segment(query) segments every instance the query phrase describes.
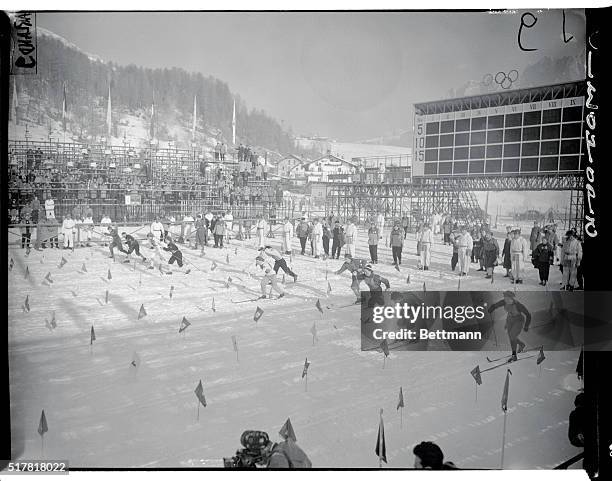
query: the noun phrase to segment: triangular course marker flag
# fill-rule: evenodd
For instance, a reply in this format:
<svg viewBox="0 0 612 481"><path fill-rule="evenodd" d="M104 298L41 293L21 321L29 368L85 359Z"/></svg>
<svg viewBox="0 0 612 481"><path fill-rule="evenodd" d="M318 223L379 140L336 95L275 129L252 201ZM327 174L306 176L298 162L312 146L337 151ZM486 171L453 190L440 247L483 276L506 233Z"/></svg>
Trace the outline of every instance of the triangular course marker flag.
<svg viewBox="0 0 612 481"><path fill-rule="evenodd" d="M108 304L109 298L109 291L107 288L105 295L105 303Z"/></svg>
<svg viewBox="0 0 612 481"><path fill-rule="evenodd" d="M138 368L141 363L141 360L137 352L134 352L133 355L131 363L130 362L131 366Z"/></svg>
<svg viewBox="0 0 612 481"><path fill-rule="evenodd" d="M381 412L379 426L377 440L375 451L375 453L379 458L380 461L387 463L386 452L386 446L384 430L384 425L382 415L382 409Z"/></svg>
<svg viewBox="0 0 612 481"><path fill-rule="evenodd" d="M93 325L91 326L90 337L90 344L91 346L96 339L95 333Z"/></svg>
<svg viewBox="0 0 612 481"><path fill-rule="evenodd" d="M86 264L84 262L82 265L81 271L83 272L87 272Z"/></svg>
<svg viewBox="0 0 612 481"><path fill-rule="evenodd" d="M63 268L64 265L68 263L68 261L62 256L61 260L60 261L59 268Z"/></svg>
<svg viewBox="0 0 612 481"><path fill-rule="evenodd" d="M29 266L26 266L26 268L24 278L28 278L29 276Z"/></svg>
<svg viewBox="0 0 612 481"><path fill-rule="evenodd" d="M13 271L12 270L14 266L14 262L13 258L11 258L9 264L9 271Z"/></svg>
<svg viewBox="0 0 612 481"><path fill-rule="evenodd" d="M323 310L319 299L317 299L316 306L316 307L320 312L322 315L323 311Z"/></svg>
<svg viewBox="0 0 612 481"><path fill-rule="evenodd" d="M194 392L200 403L206 408L207 404L203 391L202 381L200 380Z"/></svg>
<svg viewBox="0 0 612 481"><path fill-rule="evenodd" d="M24 304L24 306L28 313L29 311L30 313L29 296L30 295L27 295Z"/></svg>
<svg viewBox="0 0 612 481"><path fill-rule="evenodd" d="M214 271L217 267L217 265L215 261L213 261L211 267L211 271Z"/></svg>
<svg viewBox="0 0 612 481"><path fill-rule="evenodd" d="M307 358L306 358L302 374L302 378L304 378L307 374L310 363L311 362L308 362Z"/></svg>
<svg viewBox="0 0 612 481"><path fill-rule="evenodd" d="M255 322L259 322L258 321L262 316L264 312L264 310L258 306L257 307L253 318Z"/></svg>
<svg viewBox="0 0 612 481"><path fill-rule="evenodd" d="M44 410L43 408L41 415L38 428L38 432L40 436L43 436L47 431L48 433L48 426Z"/></svg>
<svg viewBox="0 0 612 481"><path fill-rule="evenodd" d="M426 284L427 283L423 282L423 292L426 292Z"/></svg>
<svg viewBox="0 0 612 481"><path fill-rule="evenodd" d="M536 361L538 366L540 364L545 360L544 350L543 352L543 346L540 346L540 350Z"/></svg>
<svg viewBox="0 0 612 481"><path fill-rule="evenodd" d="M385 357L389 356L389 351L387 339L386 338L381 342L380 346L385 356Z"/></svg>
<svg viewBox="0 0 612 481"><path fill-rule="evenodd" d="M183 316L179 330L179 333L181 333L187 329L191 324L186 318L187 317Z"/></svg>
<svg viewBox="0 0 612 481"><path fill-rule="evenodd" d="M109 267L107 274L107 278L108 280L112 280L112 276L110 268Z"/></svg>
<svg viewBox="0 0 612 481"><path fill-rule="evenodd" d="M509 377L512 373L511 372L508 368L506 377L502 396L501 403L501 407L504 412L508 411L507 410L508 399L509 383Z"/></svg>
<svg viewBox="0 0 612 481"><path fill-rule="evenodd" d="M175 286L171 285L169 295L169 296L172 300L173 295L174 287Z"/></svg>
<svg viewBox="0 0 612 481"><path fill-rule="evenodd" d="M50 323L50 324L52 328L56 328L57 326L55 311L52 312L52 317Z"/></svg>
<svg viewBox="0 0 612 481"><path fill-rule="evenodd" d="M397 406L396 410L399 410L400 406L402 409L404 406L404 400L402 387L400 387L399 397Z"/></svg>
<svg viewBox="0 0 612 481"><path fill-rule="evenodd" d="M52 284L54 281L51 279L51 275L49 271L44 278L48 283Z"/></svg>
<svg viewBox="0 0 612 481"><path fill-rule="evenodd" d="M216 312L215 301L214 296L212 299L212 303L211 308L213 312Z"/></svg>
<svg viewBox="0 0 612 481"><path fill-rule="evenodd" d="M478 364L470 373L474 378L477 384L477 385L481 385L482 383L481 373Z"/></svg>
<svg viewBox="0 0 612 481"><path fill-rule="evenodd" d="M409 284L410 284L410 275L408 274L406 279L406 283Z"/></svg>
<svg viewBox="0 0 612 481"><path fill-rule="evenodd" d="M142 319L143 318L147 315L147 313L144 307L144 304L141 304L141 306L139 310L138 316L138 320Z"/></svg>
<svg viewBox="0 0 612 481"><path fill-rule="evenodd" d="M285 439L290 439L296 443L297 439L293 428L289 417L281 428L279 432L279 435Z"/></svg>
<svg viewBox="0 0 612 481"><path fill-rule="evenodd" d="M332 288L330 283L328 280L327 287L327 293L328 295L332 293Z"/></svg>

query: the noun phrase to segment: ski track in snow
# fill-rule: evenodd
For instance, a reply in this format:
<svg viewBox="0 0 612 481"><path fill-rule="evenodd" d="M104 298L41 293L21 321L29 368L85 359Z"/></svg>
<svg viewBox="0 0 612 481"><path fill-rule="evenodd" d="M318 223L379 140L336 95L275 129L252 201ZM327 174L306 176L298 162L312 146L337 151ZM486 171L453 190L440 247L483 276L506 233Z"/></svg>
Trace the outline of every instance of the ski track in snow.
<svg viewBox="0 0 612 481"><path fill-rule="evenodd" d="M40 459L40 438L36 430L41 409L45 409L50 430L45 435L45 458L67 459L76 467L103 467L222 466L222 458L234 455L243 429L265 429L274 440L285 419L290 416L300 444L316 467L376 467L379 461L374 453L379 411L383 407L389 467L413 466L412 446L425 439L439 443L448 458L461 467L498 468L503 418L500 402L506 370L501 368L483 374L483 384L476 389L470 371L476 364L487 365L486 353L392 351L384 364L381 351L361 351L360 306L335 309L354 300L348 274L334 275L342 260L318 260L297 254L292 263L300 281L286 280L286 298L235 303L259 295L259 279L244 272L254 264L254 241L233 242L225 249L207 249L205 257L184 248L189 275L179 271L168 277L147 269L141 264L112 263L105 248L76 249L75 253L50 249L24 256L21 249L8 248L15 265L9 276L9 354L13 443L16 459ZM511 366L505 467L552 467L577 453L567 441L567 422L577 387L574 370L578 352L548 352L541 370L528 360ZM390 279L393 289L421 291L425 281L428 290L457 289L457 276L449 271L450 248L437 244L432 255L432 271L416 271L414 235L406 243L401 273L392 269L389 249L380 246L378 272ZM494 285L475 273L461 280L461 290L507 289L511 286L499 274ZM198 409L194 389L201 378L208 405ZM517 290L539 290L534 269ZM402 427L396 405L401 385L405 401ZM307 392L301 376L305 358L310 362ZM183 315L192 323L183 334L177 334ZM53 331L44 326L54 310L57 326ZM252 317L257 305L265 311L257 324ZM318 341L313 345L310 330L316 322ZM49 271L54 282L49 286L40 283ZM356 256L366 258L367 245L360 245ZM138 367L130 365L134 351L141 357ZM552 270L550 286L558 283L558 271ZM94 326L97 338L90 347L90 327ZM137 320L141 303L149 315ZM238 361L230 336L237 335ZM318 298L323 303L323 315L314 307ZM29 294L30 313L21 307ZM223 286L229 275L234 279L228 289ZM62 255L69 263L58 269ZM210 272L213 259L219 267ZM333 288L327 296L327 279ZM84 261L88 272L80 272Z"/></svg>

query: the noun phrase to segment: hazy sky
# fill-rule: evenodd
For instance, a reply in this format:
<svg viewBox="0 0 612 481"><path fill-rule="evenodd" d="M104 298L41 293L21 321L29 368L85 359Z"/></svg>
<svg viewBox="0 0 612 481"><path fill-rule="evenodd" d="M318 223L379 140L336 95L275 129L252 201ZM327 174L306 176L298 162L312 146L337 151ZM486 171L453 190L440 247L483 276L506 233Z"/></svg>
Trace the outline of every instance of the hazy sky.
<svg viewBox="0 0 612 481"><path fill-rule="evenodd" d="M584 53L584 17L582 11L566 11L566 31L576 39L566 44L562 41L562 10L531 11L539 18L535 27L523 29L523 45L538 51L524 52L517 47L517 36L523 11L512 14L403 12L395 13L266 13L47 13L38 15L38 25L61 35L87 52L120 64L134 64L147 67L179 67L222 79L252 107L261 108L299 134L317 134L345 140L368 139L391 131L406 130L411 124L411 103L444 98L449 90L471 80L480 81L485 74L523 68L545 56L556 58Z"/></svg>

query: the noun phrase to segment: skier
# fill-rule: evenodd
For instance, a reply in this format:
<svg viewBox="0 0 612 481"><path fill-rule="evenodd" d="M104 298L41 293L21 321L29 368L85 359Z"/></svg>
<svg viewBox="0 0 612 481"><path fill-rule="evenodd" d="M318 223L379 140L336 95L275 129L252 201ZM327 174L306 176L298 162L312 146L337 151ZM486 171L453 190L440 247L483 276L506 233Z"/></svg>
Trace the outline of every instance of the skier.
<svg viewBox="0 0 612 481"><path fill-rule="evenodd" d="M164 272L164 266L166 261L161 251L162 246L161 244L161 240L152 233L148 233L147 236L151 247L150 248L154 251L152 256L149 259L150 264L148 269L154 269L156 263L161 274L165 273ZM170 274L172 273L169 269L165 274Z"/></svg>
<svg viewBox="0 0 612 481"><path fill-rule="evenodd" d="M87 247L90 247L92 238L93 228L94 225L92 212L88 212L92 209L88 209L85 215L83 222L83 232Z"/></svg>
<svg viewBox="0 0 612 481"><path fill-rule="evenodd" d="M271 289L275 290L279 294L279 298L283 298L285 294L282 288L278 284L275 271L269 262L261 254L256 257L256 265L265 272L260 282L260 286L262 294L258 299L266 299L267 297L266 290L268 285L271 285ZM270 292L270 298L272 298L271 291Z"/></svg>
<svg viewBox="0 0 612 481"><path fill-rule="evenodd" d="M387 279L373 272L372 266L369 263L362 271L357 273L357 279L362 278L364 282L368 287L371 294L369 304L371 308L374 304L385 305L384 299L382 295L382 285L383 283L388 291L390 288L390 284Z"/></svg>
<svg viewBox="0 0 612 481"><path fill-rule="evenodd" d="M372 222L368 230L368 243L371 260L372 264L378 264L378 253L379 233L377 225Z"/></svg>
<svg viewBox="0 0 612 481"><path fill-rule="evenodd" d="M213 232L214 238L214 244L215 242L214 248L224 248L224 239L226 232L226 222L224 221L222 216L218 216L215 224Z"/></svg>
<svg viewBox="0 0 612 481"><path fill-rule="evenodd" d="M344 262L339 270L334 273L337 275L339 275L347 269L351 274L352 279L351 286L352 291L354 292L357 298L356 304L360 302L360 295L359 284L364 278L363 270L368 264L366 260L362 259L353 258L349 258Z"/></svg>
<svg viewBox="0 0 612 481"><path fill-rule="evenodd" d="M490 314L499 307L503 307L507 313L505 328L507 331L512 351L511 357L507 360L510 362L517 360L517 353L522 352L525 347L525 343L521 341L518 337L523 330L527 333L531 320L531 314L524 305L517 301L513 292L506 290L503 294L503 299L491 305L488 310Z"/></svg>
<svg viewBox="0 0 612 481"><path fill-rule="evenodd" d="M521 232L518 228L513 231L513 237L510 243L510 251L512 263L512 275L511 282L521 284L523 283L521 276L524 269L524 265L527 255L528 248L526 240L521 237Z"/></svg>
<svg viewBox="0 0 612 481"><path fill-rule="evenodd" d="M274 272L277 274L280 267L285 273L286 273L294 278L294 282L297 282L298 277L287 265L286 261L283 257L281 253L277 250L268 245L264 246L266 247L258 250L264 253L275 261L273 267Z"/></svg>
<svg viewBox="0 0 612 481"><path fill-rule="evenodd" d="M344 230L339 221L336 218L332 232L333 240L332 245L332 249L331 258L339 259L341 249L344 244Z"/></svg>
<svg viewBox="0 0 612 481"><path fill-rule="evenodd" d="M315 259L319 259L321 255L322 247L323 230L322 225L319 221L319 219L315 218L313 223L311 235L313 248L313 252Z"/></svg>
<svg viewBox="0 0 612 481"><path fill-rule="evenodd" d="M492 236L491 232L487 230L484 233L482 240L482 259L485 270L486 268L486 273L485 278L489 279L492 278L494 269L497 264L497 260L499 253L499 246L497 240Z"/></svg>
<svg viewBox="0 0 612 481"><path fill-rule="evenodd" d="M473 240L467 229L467 226L464 225L461 229L461 234L458 239L458 254L460 270L460 276L467 276L470 266L470 262L471 252L473 248Z"/></svg>
<svg viewBox="0 0 612 481"><path fill-rule="evenodd" d="M183 267L183 257L182 253L174 242L172 238L172 234L169 232L166 238L167 246L162 249L171 253L171 256L167 264L172 265L175 261L180 269ZM185 274L189 274L191 270L187 268Z"/></svg>
<svg viewBox="0 0 612 481"><path fill-rule="evenodd" d="M109 245L110 256L109 257L113 259L115 258L114 253L114 248L117 247L119 251L127 254L123 246L122 241L118 233L118 228L113 228L112 226L108 226L108 232L104 234L113 238L112 242Z"/></svg>
<svg viewBox="0 0 612 481"><path fill-rule="evenodd" d="M127 232L122 232L122 237L126 244L128 248L127 254L128 258L123 263L129 263L129 256L135 251L136 255L142 258L144 263L146 261L146 257L140 253L140 247L139 243L133 236L126 233Z"/></svg>

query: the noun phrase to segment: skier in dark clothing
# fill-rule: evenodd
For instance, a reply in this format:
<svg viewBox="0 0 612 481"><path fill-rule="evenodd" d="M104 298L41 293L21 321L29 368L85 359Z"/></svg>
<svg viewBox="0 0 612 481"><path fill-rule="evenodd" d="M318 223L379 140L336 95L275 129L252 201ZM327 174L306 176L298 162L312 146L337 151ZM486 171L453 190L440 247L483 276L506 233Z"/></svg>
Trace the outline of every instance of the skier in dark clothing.
<svg viewBox="0 0 612 481"><path fill-rule="evenodd" d="M587 417L584 395L584 393L579 393L574 400L575 408L570 414L569 418L568 437L571 444L577 447L584 447L585 443L585 429Z"/></svg>
<svg viewBox="0 0 612 481"><path fill-rule="evenodd" d="M386 305L382 293L382 286L384 283L386 290L390 289L390 284L387 279L373 272L372 266L369 264L356 274L359 280L361 273L363 276L363 281L369 288L370 292L369 307L372 307L377 304L380 305Z"/></svg>
<svg viewBox="0 0 612 481"><path fill-rule="evenodd" d="M140 253L140 246L138 241L132 236L123 232L122 236L128 248L127 253L128 256L134 252L146 262L146 257ZM129 259L125 259L124 263L129 263Z"/></svg>
<svg viewBox="0 0 612 481"><path fill-rule="evenodd" d="M167 246L163 248L166 251L170 252L171 256L167 264L171 265L175 262L178 264L179 268L183 268L183 257L182 253L174 242L170 233L169 233L167 237ZM186 274L190 274L190 269L187 269Z"/></svg>
<svg viewBox="0 0 612 481"><path fill-rule="evenodd" d="M510 277L510 272L512 268L512 264L510 248L511 243L512 239L512 231L510 227L507 227L507 235L504 244L502 252L503 260L503 266L506 270L506 275L503 277Z"/></svg>
<svg viewBox="0 0 612 481"><path fill-rule="evenodd" d="M363 270L368 264L367 260L362 259L352 258L353 259L348 259L344 262L339 270L334 273L337 275L339 275L346 270L350 271L352 276L351 288L355 294L357 298L357 302L360 302L360 294L359 285L362 280L364 280L364 275Z"/></svg>
<svg viewBox="0 0 612 481"><path fill-rule="evenodd" d="M112 228L110 225L108 228L108 233L105 233L105 235L111 236L113 240L112 241L109 246L110 255L109 257L114 259L114 248L116 247L121 252L127 254L127 251L125 251L121 238L118 233L118 228Z"/></svg>
<svg viewBox="0 0 612 481"><path fill-rule="evenodd" d="M503 295L503 299L491 305L488 309L489 313L502 306L507 313L506 323L505 327L507 331L512 351L512 356L507 360L510 362L517 360L517 353L522 352L525 347L525 343L521 341L518 337L523 330L527 333L531 320L531 315L525 306L516 300L513 292L509 291L505 291Z"/></svg>

